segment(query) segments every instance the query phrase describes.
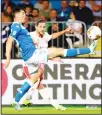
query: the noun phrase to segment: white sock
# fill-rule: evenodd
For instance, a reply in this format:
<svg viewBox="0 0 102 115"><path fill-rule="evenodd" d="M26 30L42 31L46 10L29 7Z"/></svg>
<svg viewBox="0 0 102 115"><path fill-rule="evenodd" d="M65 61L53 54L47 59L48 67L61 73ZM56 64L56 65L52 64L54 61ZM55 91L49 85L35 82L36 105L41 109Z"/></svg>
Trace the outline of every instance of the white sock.
<svg viewBox="0 0 102 115"><path fill-rule="evenodd" d="M64 49L64 57L66 57L67 51L69 49Z"/></svg>
<svg viewBox="0 0 102 115"><path fill-rule="evenodd" d="M33 96L34 92L31 88L25 95L24 97L25 101L26 99L30 99L31 101L32 98L32 94Z"/></svg>
<svg viewBox="0 0 102 115"><path fill-rule="evenodd" d="M59 104L54 101L55 100L50 99L49 102L50 100L51 105L55 107L57 110L59 105Z"/></svg>
<svg viewBox="0 0 102 115"><path fill-rule="evenodd" d="M57 110L59 105L59 104L54 101L50 96L50 94L48 88L44 88L42 89L39 90L40 95L44 98L42 99L47 99L51 105L55 107Z"/></svg>
<svg viewBox="0 0 102 115"><path fill-rule="evenodd" d="M29 79L28 78L25 80L31 87L33 84L33 82Z"/></svg>

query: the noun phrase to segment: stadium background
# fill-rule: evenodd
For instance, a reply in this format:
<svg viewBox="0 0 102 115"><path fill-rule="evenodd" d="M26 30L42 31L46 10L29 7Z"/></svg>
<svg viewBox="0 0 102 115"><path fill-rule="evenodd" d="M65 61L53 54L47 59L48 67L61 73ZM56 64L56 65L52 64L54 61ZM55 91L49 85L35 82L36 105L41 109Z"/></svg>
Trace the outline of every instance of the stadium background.
<svg viewBox="0 0 102 115"><path fill-rule="evenodd" d="M100 106L96 107L98 108L91 109L93 108L86 109L86 105L66 105L68 108L68 110L64 112L58 111L57 111L52 107L48 105L42 106L38 105L40 106L33 105L35 106L26 107L22 107L25 109L23 111L19 113L20 112L15 111L10 105L10 107L6 106L8 107L2 107L2 113L5 114L11 113L14 114L24 114L24 113L28 114L32 113L30 114L50 114L48 113L57 114L78 114L76 113L83 114L83 113L90 114L94 114L92 113L100 114L101 112ZM101 39L99 39L97 48L96 49L96 53L93 55L84 55L78 57L80 58L96 58L97 56L97 59L101 59ZM6 26L7 28L6 35L3 35L2 38L3 38L2 40L6 41L7 39L8 34L9 36L10 27L9 29L10 22L3 22L3 19L2 22L2 27L5 27L2 30L2 34L4 30L5 31ZM52 8L54 8L59 9L61 6L61 2L60 0L56 2L55 0L51 1L50 2L52 6ZM19 56L15 55L16 52L14 48L15 48L15 44L12 52L12 59L19 59L21 58L19 54ZM86 39L83 45L84 47L87 46L89 46L87 45L93 41L89 41L86 37L85 39ZM101 22L96 20L95 19L95 23L94 21L91 25L100 25L101 28ZM2 58L4 62L5 57L5 53L4 46L2 48ZM11 0L17 5L21 2L20 0L16 1L17 0ZM58 23L64 24L63 27L64 29L65 25L65 22L62 21ZM58 47L59 47L58 43L60 42L58 40L57 42L57 46L56 44L56 40L55 42L55 46ZM34 7L34 4L37 2L34 0L31 1ZM50 45L53 45L54 43L54 41L52 41ZM63 45L65 45L64 42L62 47L67 47ZM85 25L87 29L87 25L85 23ZM69 0L68 0L69 2L71 1ZM54 24L51 22L50 22L50 23ZM49 26L48 24L48 26L47 29ZM85 32L87 31L86 29ZM3 44L5 43L4 41ZM46 108L46 113L45 111ZM84 32L83 34L85 34ZM38 111L39 109L39 113ZM3 4L3 1L2 2ZM32 32L32 29L31 30ZM74 110L76 111L73 111Z"/></svg>

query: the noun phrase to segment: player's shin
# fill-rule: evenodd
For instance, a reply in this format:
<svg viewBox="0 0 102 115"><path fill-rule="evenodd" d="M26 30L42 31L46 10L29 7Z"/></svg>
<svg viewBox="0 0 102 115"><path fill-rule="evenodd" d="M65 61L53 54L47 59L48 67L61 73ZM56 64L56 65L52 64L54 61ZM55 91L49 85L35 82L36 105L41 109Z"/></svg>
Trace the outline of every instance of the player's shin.
<svg viewBox="0 0 102 115"><path fill-rule="evenodd" d="M27 79L23 85L22 85L20 89L17 93L15 97L15 102L19 102L20 100L24 95L30 88L33 84L29 79L28 80Z"/></svg>
<svg viewBox="0 0 102 115"><path fill-rule="evenodd" d="M22 103L24 104L22 105L32 105L32 96L34 93L34 89L31 87L28 92L24 95Z"/></svg>
<svg viewBox="0 0 102 115"><path fill-rule="evenodd" d="M52 99L50 95L49 89L47 88L44 88L42 89L39 90L40 95L44 98L42 99L46 99L52 106L54 106L57 110L59 106L59 104L58 104L53 100Z"/></svg>
<svg viewBox="0 0 102 115"><path fill-rule="evenodd" d="M89 48L75 48L71 49L65 49L64 52L64 56L67 57L76 57L78 55L89 54L91 52Z"/></svg>

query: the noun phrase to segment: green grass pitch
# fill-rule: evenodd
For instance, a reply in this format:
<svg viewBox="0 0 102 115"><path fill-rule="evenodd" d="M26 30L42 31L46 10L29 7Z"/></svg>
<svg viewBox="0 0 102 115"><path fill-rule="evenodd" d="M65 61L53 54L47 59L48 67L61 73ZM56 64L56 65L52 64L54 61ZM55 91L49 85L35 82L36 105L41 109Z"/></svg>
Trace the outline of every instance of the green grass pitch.
<svg viewBox="0 0 102 115"><path fill-rule="evenodd" d="M101 114L101 107L93 108L87 108L84 106L67 106L66 105L67 109L66 111L56 110L54 107L50 106L37 106L33 105L35 106L27 106L29 107L25 106L26 107L23 106L21 111L18 111L14 109L14 108L10 106L11 107L7 106L9 107L2 107L2 114L82 114L80 115L85 114L93 114L91 115L96 114Z"/></svg>

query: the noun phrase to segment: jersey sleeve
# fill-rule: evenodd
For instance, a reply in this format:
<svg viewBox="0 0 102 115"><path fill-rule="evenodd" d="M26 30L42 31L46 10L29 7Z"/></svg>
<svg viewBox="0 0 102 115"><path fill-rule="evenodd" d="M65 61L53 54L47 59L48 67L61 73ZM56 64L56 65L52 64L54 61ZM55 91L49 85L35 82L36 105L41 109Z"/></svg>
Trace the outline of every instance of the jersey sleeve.
<svg viewBox="0 0 102 115"><path fill-rule="evenodd" d="M46 31L46 35L45 33L46 36L45 39L47 42L51 40L52 39L52 35L49 35Z"/></svg>
<svg viewBox="0 0 102 115"><path fill-rule="evenodd" d="M9 36L11 36L16 39L17 39L17 37L21 29L21 28L19 24L13 24L11 27L11 32Z"/></svg>

